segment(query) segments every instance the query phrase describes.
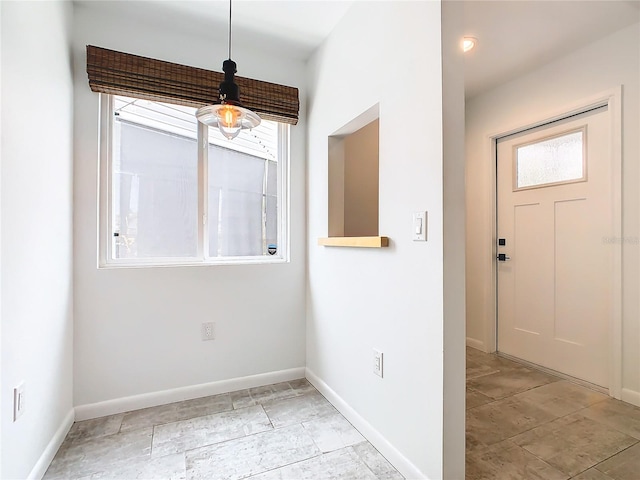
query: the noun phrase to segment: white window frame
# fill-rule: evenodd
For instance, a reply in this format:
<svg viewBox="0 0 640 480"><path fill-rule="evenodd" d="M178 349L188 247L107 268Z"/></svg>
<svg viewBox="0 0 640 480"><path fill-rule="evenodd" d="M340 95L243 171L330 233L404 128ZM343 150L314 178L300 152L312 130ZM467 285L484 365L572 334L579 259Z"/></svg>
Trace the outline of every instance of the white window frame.
<svg viewBox="0 0 640 480"><path fill-rule="evenodd" d="M289 239L290 228L289 221L290 216L289 147L290 129L288 124L278 123L278 130L277 228L278 242L276 255L212 257L208 256L209 232L207 225L208 191L208 127L198 121L198 204L197 208L198 228L197 257L164 257L136 259L132 258L121 259L113 258L112 203L112 156L114 149L113 129L114 123L113 95L100 94L100 127L98 195L98 268L126 268L184 266L202 266L240 264L269 264L288 263L290 250Z"/></svg>

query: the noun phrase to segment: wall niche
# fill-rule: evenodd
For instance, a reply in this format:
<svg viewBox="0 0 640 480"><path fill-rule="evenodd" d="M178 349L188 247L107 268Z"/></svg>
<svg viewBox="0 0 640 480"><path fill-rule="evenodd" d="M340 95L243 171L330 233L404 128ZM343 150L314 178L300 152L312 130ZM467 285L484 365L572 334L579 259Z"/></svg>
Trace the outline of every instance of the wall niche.
<svg viewBox="0 0 640 480"><path fill-rule="evenodd" d="M326 246L376 247L388 247L388 238L379 236L379 112L377 104L328 137L328 238L319 239L319 244Z"/></svg>

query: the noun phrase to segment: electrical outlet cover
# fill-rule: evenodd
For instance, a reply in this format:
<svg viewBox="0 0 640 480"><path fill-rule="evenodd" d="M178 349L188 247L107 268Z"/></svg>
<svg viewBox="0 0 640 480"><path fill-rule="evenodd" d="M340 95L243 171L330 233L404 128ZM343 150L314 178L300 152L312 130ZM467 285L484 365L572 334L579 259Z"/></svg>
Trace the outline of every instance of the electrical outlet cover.
<svg viewBox="0 0 640 480"><path fill-rule="evenodd" d="M204 322L206 323L202 323L201 335L202 341L214 340L215 338L215 326L214 322Z"/></svg>
<svg viewBox="0 0 640 480"><path fill-rule="evenodd" d="M13 420L14 422L24 413L25 407L25 392L24 381L14 388L14 403L13 401L14 409L14 416Z"/></svg>
<svg viewBox="0 0 640 480"><path fill-rule="evenodd" d="M382 352L375 349L374 350L374 356L373 373L383 378L383 354Z"/></svg>

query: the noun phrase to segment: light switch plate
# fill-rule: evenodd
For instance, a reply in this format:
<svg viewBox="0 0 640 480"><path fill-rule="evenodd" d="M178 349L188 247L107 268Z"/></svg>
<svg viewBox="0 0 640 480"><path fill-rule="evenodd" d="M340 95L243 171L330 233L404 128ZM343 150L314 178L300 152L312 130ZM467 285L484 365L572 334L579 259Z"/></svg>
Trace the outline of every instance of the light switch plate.
<svg viewBox="0 0 640 480"><path fill-rule="evenodd" d="M373 373L378 376L382 378L383 376L383 353L380 351L374 348L373 353Z"/></svg>
<svg viewBox="0 0 640 480"><path fill-rule="evenodd" d="M427 211L422 211L418 212L413 212L413 241L426 241L427 223Z"/></svg>

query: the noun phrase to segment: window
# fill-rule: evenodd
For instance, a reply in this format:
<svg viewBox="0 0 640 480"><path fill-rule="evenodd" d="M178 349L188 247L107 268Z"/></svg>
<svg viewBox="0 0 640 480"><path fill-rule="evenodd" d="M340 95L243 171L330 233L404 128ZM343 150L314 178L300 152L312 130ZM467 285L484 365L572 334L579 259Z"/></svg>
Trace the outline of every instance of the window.
<svg viewBox="0 0 640 480"><path fill-rule="evenodd" d="M585 142L586 132L586 127L552 137L548 137L529 144L521 145L515 147L516 176L514 190L524 189L568 183L586 180Z"/></svg>
<svg viewBox="0 0 640 480"><path fill-rule="evenodd" d="M288 260L286 235L288 140L288 125L263 120L260 126L230 141L215 130L198 123L193 108L119 96L103 95L100 211L101 266L118 266L279 262Z"/></svg>

